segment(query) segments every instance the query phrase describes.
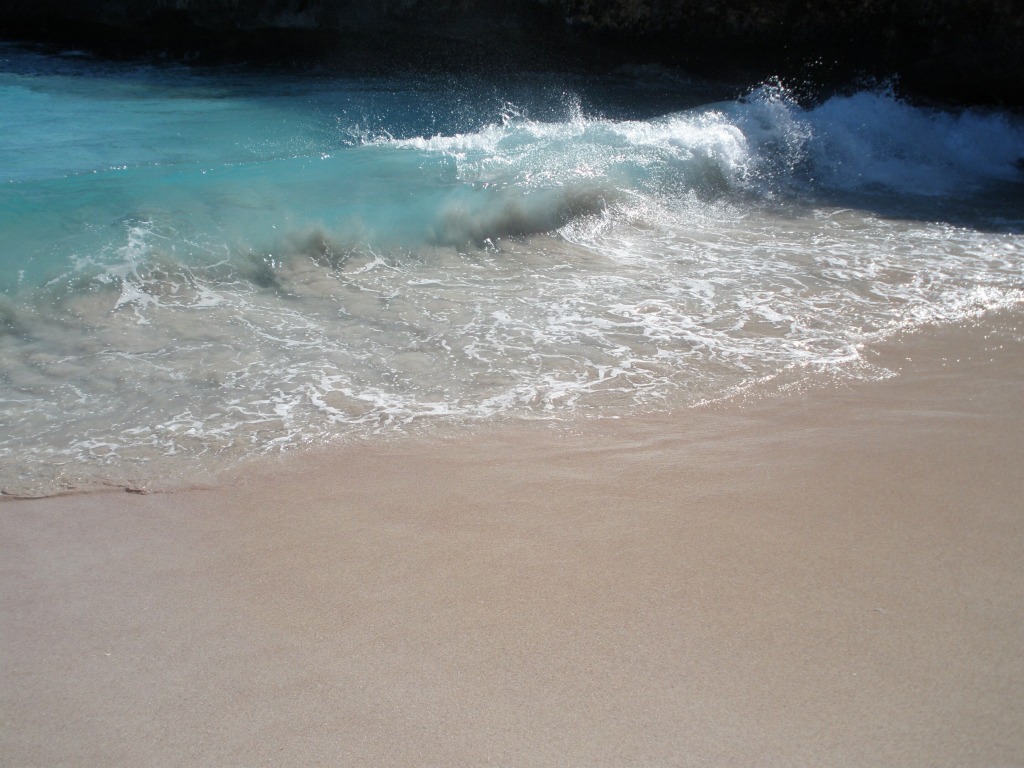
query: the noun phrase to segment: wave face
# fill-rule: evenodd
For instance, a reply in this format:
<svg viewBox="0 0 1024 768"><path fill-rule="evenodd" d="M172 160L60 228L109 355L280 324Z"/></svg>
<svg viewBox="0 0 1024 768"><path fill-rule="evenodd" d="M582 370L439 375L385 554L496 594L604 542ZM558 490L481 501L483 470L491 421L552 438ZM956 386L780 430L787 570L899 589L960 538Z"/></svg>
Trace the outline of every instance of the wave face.
<svg viewBox="0 0 1024 768"><path fill-rule="evenodd" d="M102 65L77 58L46 58L5 49L0 95L0 486L6 494L35 495L108 484L174 487L248 459L335 440L508 418L564 420L694 404L767 380L792 383L823 369L852 377L883 375L862 359L863 345L900 329L956 320L995 308L1021 310L1024 282L1024 123L1007 113L925 111L881 91L862 91L803 108L771 85L730 100L719 87L645 70L602 82L535 76L510 83L465 79L322 79Z"/></svg>

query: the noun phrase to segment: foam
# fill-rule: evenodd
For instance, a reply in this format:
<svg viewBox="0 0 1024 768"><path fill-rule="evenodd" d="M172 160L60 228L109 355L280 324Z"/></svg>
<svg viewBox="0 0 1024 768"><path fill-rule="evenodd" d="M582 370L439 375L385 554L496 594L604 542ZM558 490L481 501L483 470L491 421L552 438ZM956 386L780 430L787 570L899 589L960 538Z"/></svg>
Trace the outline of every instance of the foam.
<svg viewBox="0 0 1024 768"><path fill-rule="evenodd" d="M3 192L39 219L19 218L10 241L19 266L13 289L0 296L0 456L4 469L0 486L16 492L103 482L132 482L141 466L188 476L198 462L209 469L326 441L503 418L563 420L704 402L767 381L799 381L811 371L832 369L853 377L878 376L864 361L863 346L897 331L1023 305L1021 222L1008 206L1005 226L986 214L970 225L884 213L909 198L960 197L978 207L1018 182L1008 158L1021 139L1021 124L1007 115L923 111L878 92L836 97L812 108L799 107L780 89L764 87L740 99L647 119L612 120L569 103L561 116L543 122L506 106L471 129L398 138L402 131L365 131L363 140L297 154L274 151L201 169L185 163L125 170L119 177L22 181Z"/></svg>
<svg viewBox="0 0 1024 768"><path fill-rule="evenodd" d="M816 178L822 183L841 188L882 188L921 195L944 195L963 190L964 186L976 188L991 180L1019 180L1020 172L1016 166L1024 146L1024 124L1004 114L969 110L955 113L913 107L885 91L864 91L848 96L836 96L805 114L814 138L810 145Z"/></svg>

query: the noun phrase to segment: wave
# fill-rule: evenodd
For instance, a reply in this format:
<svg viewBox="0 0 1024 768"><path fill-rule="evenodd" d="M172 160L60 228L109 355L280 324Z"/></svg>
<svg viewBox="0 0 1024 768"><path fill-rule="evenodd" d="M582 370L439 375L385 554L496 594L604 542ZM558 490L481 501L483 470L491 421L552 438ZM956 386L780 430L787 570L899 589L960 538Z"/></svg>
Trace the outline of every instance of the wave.
<svg viewBox="0 0 1024 768"><path fill-rule="evenodd" d="M855 193L893 204L912 199L940 202L982 194L999 184L1009 216L1019 207L1024 121L1006 114L971 111L952 113L914 107L881 90L833 97L815 107L801 107L781 88L765 86L738 100L718 103L647 120L617 120L585 115L576 104L564 121L536 121L509 109L500 120L465 133L396 139L380 137L326 151L206 166L180 163L114 170L103 174L9 184L0 191L0 234L7 261L41 278L67 262L68 252L114 249L103 237L117 237L117 223L128 217L153 221L195 245L196 252L229 246L237 252L270 250L290 230L324 229L338 242L384 248L442 245L478 247L498 239L556 232L567 226L611 216L656 226L660 215L678 216L688 200L766 200ZM0 286L13 280L10 272L0 275Z"/></svg>
<svg viewBox="0 0 1024 768"><path fill-rule="evenodd" d="M843 189L875 189L930 196L974 191L993 181L1022 181L1021 162L1024 152L1024 122L1006 113L973 111L952 112L916 107L896 98L889 91L863 91L848 96L834 97L802 115L811 130L812 172L815 181L821 185Z"/></svg>
<svg viewBox="0 0 1024 768"><path fill-rule="evenodd" d="M801 371L840 368L855 376L879 375L861 357L862 344L898 329L963 318L992 308L1024 306L1021 186L1017 154L1024 143L1021 119L999 113L934 111L911 106L880 90L837 96L814 106L800 106L782 89L766 86L745 97L647 119L610 119L570 103L560 119L532 120L525 109L507 109L470 130L395 138L378 129L328 150L221 163L160 165L6 184L0 195L0 422L1 490L88 484L86 476L123 479L154 462L178 461L187 474L198 456L209 465L349 435L385 432L431 419L554 418L697 402L765 378L803 375ZM962 198L975 210L966 226L938 217L885 216L882 212L911 198L931 204ZM1007 220L990 227L996 203Z"/></svg>
<svg viewBox="0 0 1024 768"><path fill-rule="evenodd" d="M538 122L511 116L471 133L395 140L375 139L372 144L452 161L459 187L439 203L428 228L433 242L452 243L463 240L479 243L495 237L555 231L574 218L592 216L613 204L632 212L660 209L665 201L692 196L707 200L737 195L767 197L850 192L924 197L964 197L984 190L996 182L1021 183L1024 146L1024 121L1003 113L968 111L953 113L912 106L883 89L833 97L815 107L800 107L782 87L763 86L744 98L643 121L613 120L575 115L563 122Z"/></svg>

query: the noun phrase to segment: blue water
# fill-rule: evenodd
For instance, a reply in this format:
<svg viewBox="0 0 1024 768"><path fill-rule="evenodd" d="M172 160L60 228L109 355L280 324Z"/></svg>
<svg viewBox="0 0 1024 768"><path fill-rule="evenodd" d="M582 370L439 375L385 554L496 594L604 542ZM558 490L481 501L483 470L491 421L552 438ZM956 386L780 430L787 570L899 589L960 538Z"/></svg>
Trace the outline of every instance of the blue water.
<svg viewBox="0 0 1024 768"><path fill-rule="evenodd" d="M597 79L575 76L358 78L112 64L5 47L0 55L0 488L8 494L44 494L105 484L168 487L255 457L326 442L507 419L566 420L691 405L765 382L792 382L824 370L852 378L886 375L865 361L864 346L902 329L955 321L994 309L1019 312L1024 298L1024 121L996 112L945 112L912 107L883 89L849 93L807 108L772 84L744 91L647 67Z"/></svg>

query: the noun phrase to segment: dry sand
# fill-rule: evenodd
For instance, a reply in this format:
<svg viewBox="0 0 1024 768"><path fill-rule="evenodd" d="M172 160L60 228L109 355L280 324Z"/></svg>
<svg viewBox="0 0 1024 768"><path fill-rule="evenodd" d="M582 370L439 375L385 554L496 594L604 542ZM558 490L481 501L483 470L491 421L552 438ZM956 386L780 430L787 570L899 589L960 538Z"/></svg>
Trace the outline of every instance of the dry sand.
<svg viewBox="0 0 1024 768"><path fill-rule="evenodd" d="M1024 330L1019 317L1002 317L971 327L921 334L882 349L880 359L903 370L890 381L829 387L738 405L590 425L573 434L513 426L458 439L357 446L281 468L238 487L147 496L109 493L0 504L0 762L5 766L503 765L522 766L1024 766Z"/></svg>

